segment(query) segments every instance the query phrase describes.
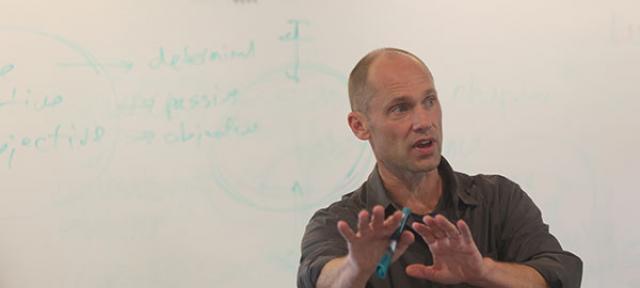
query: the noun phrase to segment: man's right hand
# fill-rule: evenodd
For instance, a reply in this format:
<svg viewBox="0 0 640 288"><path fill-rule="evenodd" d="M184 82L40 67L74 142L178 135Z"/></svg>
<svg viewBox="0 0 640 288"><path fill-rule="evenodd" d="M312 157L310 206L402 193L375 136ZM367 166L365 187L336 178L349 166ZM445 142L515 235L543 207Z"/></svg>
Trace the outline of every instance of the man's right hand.
<svg viewBox="0 0 640 288"><path fill-rule="evenodd" d="M347 242L349 251L344 263L351 266L357 272L359 276L366 276L366 280L374 273L378 263L388 248L390 243L390 237L398 227L402 218L402 211L397 211L386 219L384 219L384 208L378 204L372 210L371 217L369 217L369 213L365 210L360 211L358 215L358 223L357 232L354 232L345 221L339 221L337 225L340 232L343 237ZM410 244L415 240L412 232L404 231L401 236L391 262L398 259L406 250Z"/></svg>

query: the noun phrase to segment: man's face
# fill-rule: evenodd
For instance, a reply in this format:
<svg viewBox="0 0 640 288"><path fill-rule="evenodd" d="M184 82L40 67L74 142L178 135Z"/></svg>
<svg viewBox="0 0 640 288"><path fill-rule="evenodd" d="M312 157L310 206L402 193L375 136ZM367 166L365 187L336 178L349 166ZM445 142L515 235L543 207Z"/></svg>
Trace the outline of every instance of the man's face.
<svg viewBox="0 0 640 288"><path fill-rule="evenodd" d="M369 71L369 83L374 89L375 93L369 103L367 114L364 118L366 133L357 136L364 140L368 139L379 163L382 167L398 173L415 173L428 172L437 168L440 162L442 142L442 120L441 109L431 74L421 63L407 55L394 53L388 53L375 60Z"/></svg>

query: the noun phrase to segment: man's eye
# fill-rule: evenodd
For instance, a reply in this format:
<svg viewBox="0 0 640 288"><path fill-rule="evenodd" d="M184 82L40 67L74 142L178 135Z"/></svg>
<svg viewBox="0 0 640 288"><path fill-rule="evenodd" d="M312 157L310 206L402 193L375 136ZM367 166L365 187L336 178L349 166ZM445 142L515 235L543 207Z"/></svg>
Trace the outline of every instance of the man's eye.
<svg viewBox="0 0 640 288"><path fill-rule="evenodd" d="M390 108L390 112L403 112L408 110L409 107L410 106L405 103L400 103L395 105Z"/></svg>
<svg viewBox="0 0 640 288"><path fill-rule="evenodd" d="M436 100L435 97L429 97L425 99L427 106L430 107L434 105Z"/></svg>

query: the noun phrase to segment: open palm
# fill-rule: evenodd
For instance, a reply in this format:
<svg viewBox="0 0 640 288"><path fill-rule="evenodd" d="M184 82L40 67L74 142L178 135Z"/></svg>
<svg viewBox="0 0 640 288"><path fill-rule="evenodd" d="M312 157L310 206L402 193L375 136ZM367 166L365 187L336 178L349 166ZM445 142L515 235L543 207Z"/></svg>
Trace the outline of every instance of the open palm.
<svg viewBox="0 0 640 288"><path fill-rule="evenodd" d="M433 265L429 266L418 264L409 265L406 269L407 274L411 276L445 284L455 284L465 282L472 282L476 279L481 279L487 271L483 263L483 258L474 242L470 231L467 225L463 220L459 220L455 225L448 221L442 214L435 217L425 216L424 219L425 224L414 223L413 227L423 238L427 243L433 256Z"/></svg>

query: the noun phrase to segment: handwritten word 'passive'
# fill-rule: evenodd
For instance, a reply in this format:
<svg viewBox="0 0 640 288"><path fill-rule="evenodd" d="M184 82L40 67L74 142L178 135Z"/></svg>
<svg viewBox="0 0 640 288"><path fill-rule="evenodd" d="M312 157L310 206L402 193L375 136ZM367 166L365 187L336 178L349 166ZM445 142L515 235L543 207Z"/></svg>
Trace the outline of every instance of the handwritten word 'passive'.
<svg viewBox="0 0 640 288"><path fill-rule="evenodd" d="M208 63L229 61L237 59L246 59L255 56L255 42L251 40L245 49L229 50L218 50L205 48L193 51L188 48L190 47L184 47L181 52L173 52L175 53L166 52L164 48L160 48L158 56L152 59L149 63L149 67L153 69L159 69L164 67L168 67L177 70L184 66L193 66L202 65Z"/></svg>
<svg viewBox="0 0 640 288"><path fill-rule="evenodd" d="M59 105L63 102L64 98L60 93L50 93L53 95L38 96L34 95L31 89L19 90L17 88L13 88L8 94L10 95L4 96L0 92L0 109L13 106L22 107L39 111L49 108L53 108Z"/></svg>
<svg viewBox="0 0 640 288"><path fill-rule="evenodd" d="M187 113L199 111L205 111L226 105L230 105L236 103L239 94L237 89L233 89L226 92L216 91L211 92L193 93L188 96L175 96L170 92L163 100L157 101L157 96L150 96L148 97L136 95L125 99L118 104L118 109L125 114L132 114L141 112L161 115L168 120L172 120L177 113ZM158 102L164 102L159 105Z"/></svg>
<svg viewBox="0 0 640 288"><path fill-rule="evenodd" d="M73 124L64 125L59 123L49 133L37 135L25 136L19 136L15 134L10 134L0 138L5 140L0 141L0 157L6 157L7 168L12 168L17 153L21 150L30 150L40 152L48 152L61 149L75 150L101 141L105 134L105 128L101 126L78 128Z"/></svg>
<svg viewBox="0 0 640 288"><path fill-rule="evenodd" d="M236 102L238 95L238 90L232 90L224 95L218 95L196 94L193 95L188 98L184 97L169 97L166 102L165 107L165 114L167 119L171 119L174 113L184 111L191 111L199 109L203 110L230 103L231 104Z"/></svg>
<svg viewBox="0 0 640 288"><path fill-rule="evenodd" d="M223 128L202 128L198 126L193 127L189 127L182 121L174 131L164 132L164 133L149 129L136 132L132 138L133 141L149 144L159 143L170 144L195 143L200 144L205 141L210 140L218 140L231 137L240 137L255 133L258 128L258 123L251 123L247 125L241 125L233 118L227 118L224 122Z"/></svg>

